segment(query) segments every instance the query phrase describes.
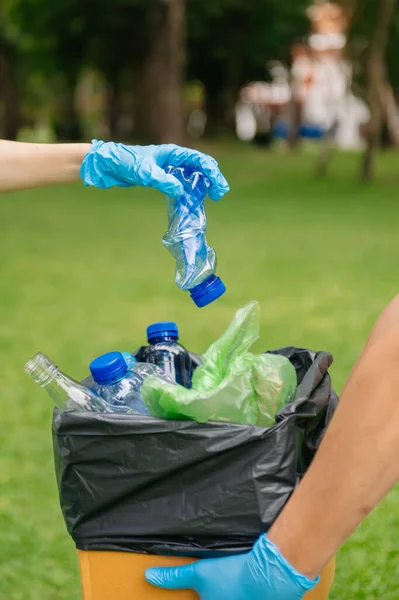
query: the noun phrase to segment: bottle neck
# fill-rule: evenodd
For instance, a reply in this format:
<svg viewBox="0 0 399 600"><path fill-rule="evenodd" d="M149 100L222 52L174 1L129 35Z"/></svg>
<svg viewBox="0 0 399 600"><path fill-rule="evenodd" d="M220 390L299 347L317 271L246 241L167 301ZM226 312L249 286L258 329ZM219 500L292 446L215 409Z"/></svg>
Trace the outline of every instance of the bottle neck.
<svg viewBox="0 0 399 600"><path fill-rule="evenodd" d="M60 410L64 410L66 406L66 403L71 394L72 390L75 386L79 384L67 376L58 369L57 369L53 377L44 384L42 386L48 393L53 399L56 404Z"/></svg>
<svg viewBox="0 0 399 600"><path fill-rule="evenodd" d="M101 382L95 381L96 385L100 387L113 385L119 382L124 379L127 375L128 371L126 370L124 373L119 375L115 377Z"/></svg>
<svg viewBox="0 0 399 600"><path fill-rule="evenodd" d="M79 383L70 378L59 370L57 366L44 354L38 353L27 362L25 366L26 373L32 377L36 383L40 385L51 396L55 403L62 412L65 409L67 400L73 393L76 397L76 389L82 388Z"/></svg>
<svg viewBox="0 0 399 600"><path fill-rule="evenodd" d="M151 340L148 340L149 344L152 345L160 343L177 343L178 341L178 337L171 335L162 335L151 338Z"/></svg>

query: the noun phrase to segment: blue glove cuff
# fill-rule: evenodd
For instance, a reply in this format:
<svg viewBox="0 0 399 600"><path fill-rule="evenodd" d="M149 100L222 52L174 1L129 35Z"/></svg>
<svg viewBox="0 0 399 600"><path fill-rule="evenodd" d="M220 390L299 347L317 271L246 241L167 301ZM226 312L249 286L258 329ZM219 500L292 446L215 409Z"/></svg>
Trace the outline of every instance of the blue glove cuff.
<svg viewBox="0 0 399 600"><path fill-rule="evenodd" d="M267 535L263 534L257 541L252 551L257 561L261 564L268 562L273 562L277 569L291 578L292 582L301 587L304 592L314 588L320 580L319 576L312 580L297 571L284 557L276 545L268 539Z"/></svg>

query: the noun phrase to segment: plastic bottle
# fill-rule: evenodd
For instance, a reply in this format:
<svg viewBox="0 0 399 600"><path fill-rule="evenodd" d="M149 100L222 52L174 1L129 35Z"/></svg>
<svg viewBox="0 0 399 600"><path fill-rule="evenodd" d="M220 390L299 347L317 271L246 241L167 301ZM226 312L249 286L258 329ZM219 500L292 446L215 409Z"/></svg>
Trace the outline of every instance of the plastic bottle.
<svg viewBox="0 0 399 600"><path fill-rule="evenodd" d="M143 361L157 365L166 375L172 382L177 383L187 388L191 388L192 366L192 362L189 353L183 346L178 343L178 337L179 337L177 324L173 322L161 322L150 325L147 329L147 338L149 345L143 349L142 354Z"/></svg>
<svg viewBox="0 0 399 600"><path fill-rule="evenodd" d="M139 392L145 378L152 375L157 375L159 371L154 365L136 363L135 360L129 368L125 358L125 353L117 352L109 352L98 357L91 362L90 369L93 378L96 384L94 389L105 402L112 406L115 412L124 412L138 414L150 414Z"/></svg>
<svg viewBox="0 0 399 600"><path fill-rule="evenodd" d="M52 398L60 411L73 410L73 411L98 412L112 412L111 408L93 391L74 380L59 370L57 366L45 355L41 353L37 353L25 364L25 372L33 378L35 382L45 389Z"/></svg>
<svg viewBox="0 0 399 600"><path fill-rule="evenodd" d="M122 352L123 357L127 365L129 371L133 369L137 363L137 361L135 357L130 353L126 352Z"/></svg>
<svg viewBox="0 0 399 600"><path fill-rule="evenodd" d="M216 274L216 255L214 249L207 244L206 237L206 225L205 200L210 184L208 179L200 172L180 167L168 167L168 173L172 174L184 184L184 194L177 199L168 197L168 229L163 238L163 244L176 260L176 283L183 291L189 291L192 299L197 307L204 307L220 297L227 290L222 281Z"/></svg>

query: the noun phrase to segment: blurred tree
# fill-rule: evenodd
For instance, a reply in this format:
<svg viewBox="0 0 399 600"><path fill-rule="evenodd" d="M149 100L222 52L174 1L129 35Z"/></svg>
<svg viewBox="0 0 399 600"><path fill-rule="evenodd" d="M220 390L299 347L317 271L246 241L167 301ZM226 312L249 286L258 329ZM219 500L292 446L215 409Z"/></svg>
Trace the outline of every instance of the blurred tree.
<svg viewBox="0 0 399 600"><path fill-rule="evenodd" d="M20 125L20 94L16 64L18 60L18 47L0 33L0 93L2 101L2 134L4 138L12 140L16 139Z"/></svg>
<svg viewBox="0 0 399 600"><path fill-rule="evenodd" d="M389 79L387 64L387 52L390 34L392 30L395 18L396 0L381 0L377 4L370 0L364 0L362 7L363 20L367 20L372 23L370 41L367 50L367 62L366 71L367 93L371 116L367 136L367 144L362 163L361 175L364 180L373 178L376 149L380 146L384 121L388 124L392 140L397 146L399 142L399 126L397 109ZM361 8L359 2L357 9Z"/></svg>
<svg viewBox="0 0 399 600"><path fill-rule="evenodd" d="M144 60L148 36L144 26L147 9L147 0L114 0L110 2L106 0L97 0L91 20L91 31L89 43L87 60L89 65L103 73L107 82L107 118L110 137L115 138L121 135L130 135L132 131L121 131L120 120L122 108L122 97L124 92L131 96L136 96L136 81L140 63Z"/></svg>
<svg viewBox="0 0 399 600"><path fill-rule="evenodd" d="M53 0L14 0L10 12L10 16L29 40L27 50L24 57L33 68L40 66L41 72L47 76L50 86L53 81L62 81L62 92L57 99L56 121L55 125L57 134L61 139L73 141L81 138L81 128L75 104L75 93L77 81L86 56L88 39L90 34L90 20L94 8L92 0L68 0L68 2L53 2Z"/></svg>
<svg viewBox="0 0 399 600"><path fill-rule="evenodd" d="M246 82L253 79L264 79L266 75L266 62L271 59L289 61L291 45L296 38L306 34L308 27L306 9L309 0L211 0L188 0L188 78L202 80L206 91L206 110L208 118L207 133L216 133L231 127L233 122L233 113L239 89Z"/></svg>
<svg viewBox="0 0 399 600"><path fill-rule="evenodd" d="M15 140L20 126L21 113L20 110L20 88L19 83L18 70L20 59L20 53L21 37L17 28L13 27L9 17L11 4L9 0L4 0L0 5L0 95L2 106L2 124L1 128L3 137L7 139Z"/></svg>
<svg viewBox="0 0 399 600"><path fill-rule="evenodd" d="M265 78L266 62L270 59L289 60L289 48L294 39L306 33L308 24L305 12L309 0L166 0L70 0L63 2L48 0L2 0L9 4L10 18L27 39L18 74L27 94L25 72L30 68L47 80L49 89L53 89L56 102L56 124L59 137L71 140L81 137L81 126L75 103L76 85L83 67L88 66L103 72L107 82L108 97L107 112L110 135L114 137L120 135L121 105L135 105L135 135L146 141L182 141L184 133L184 114L182 94L186 45L188 79L201 81L205 87L209 132L217 132L232 124L233 111L239 89L248 80ZM187 20L187 44L184 43Z"/></svg>
<svg viewBox="0 0 399 600"><path fill-rule="evenodd" d="M115 0L111 2L104 0L70 0L61 3L50 0L14 0L11 13L15 23L30 36L31 43L29 60L38 66L53 84L62 84L62 93L58 94L56 117L56 131L61 139L73 140L81 138L81 128L75 100L76 85L83 67L87 64L102 71L106 77L108 88L108 117L110 134L114 136L118 134L121 88L126 79L127 70L133 71L134 90L129 90L137 99L136 129L146 141L158 142L168 140L181 141L183 134L183 110L182 93L185 17L184 12L185 0Z"/></svg>
<svg viewBox="0 0 399 600"><path fill-rule="evenodd" d="M137 96L136 129L142 138L153 143L164 143L173 142L179 144L184 142L184 127L183 84L185 52L185 0L147 0L147 9L144 22L140 25L146 30L147 37L144 56L139 65L138 76L136 80L136 90Z"/></svg>

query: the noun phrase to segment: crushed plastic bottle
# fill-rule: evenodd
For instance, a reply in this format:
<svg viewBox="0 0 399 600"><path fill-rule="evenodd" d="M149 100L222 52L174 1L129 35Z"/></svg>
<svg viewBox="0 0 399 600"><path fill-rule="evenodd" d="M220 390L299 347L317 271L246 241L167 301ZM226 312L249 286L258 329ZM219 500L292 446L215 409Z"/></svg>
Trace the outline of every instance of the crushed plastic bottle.
<svg viewBox="0 0 399 600"><path fill-rule="evenodd" d="M62 372L47 356L42 353L37 353L25 365L25 372L35 380L52 398L60 411L101 412L112 412L112 409L92 390L74 380Z"/></svg>
<svg viewBox="0 0 399 600"><path fill-rule="evenodd" d="M179 336L177 323L171 322L160 322L150 325L147 329L147 338L149 345L143 349L142 354L143 361L157 365L165 374L168 379L174 383L178 383L186 388L191 388L192 369L193 371L192 362L189 353L183 346L178 343Z"/></svg>
<svg viewBox="0 0 399 600"><path fill-rule="evenodd" d="M144 380L150 376L158 376L163 374L155 365L137 363L133 357L129 368L125 358L125 353L117 352L109 352L98 357L91 362L90 369L93 378L96 384L94 391L108 404L112 407L114 412L137 414L150 414L141 396L140 390Z"/></svg>
<svg viewBox="0 0 399 600"><path fill-rule="evenodd" d="M163 244L176 260L176 284L184 291L189 291L192 299L197 307L204 307L219 298L227 289L220 278L216 276L216 255L214 249L207 244L206 237L206 223L205 200L210 184L208 179L200 172L181 167L169 167L168 172L182 182L184 187L184 194L178 198L168 197L168 229L163 238Z"/></svg>

